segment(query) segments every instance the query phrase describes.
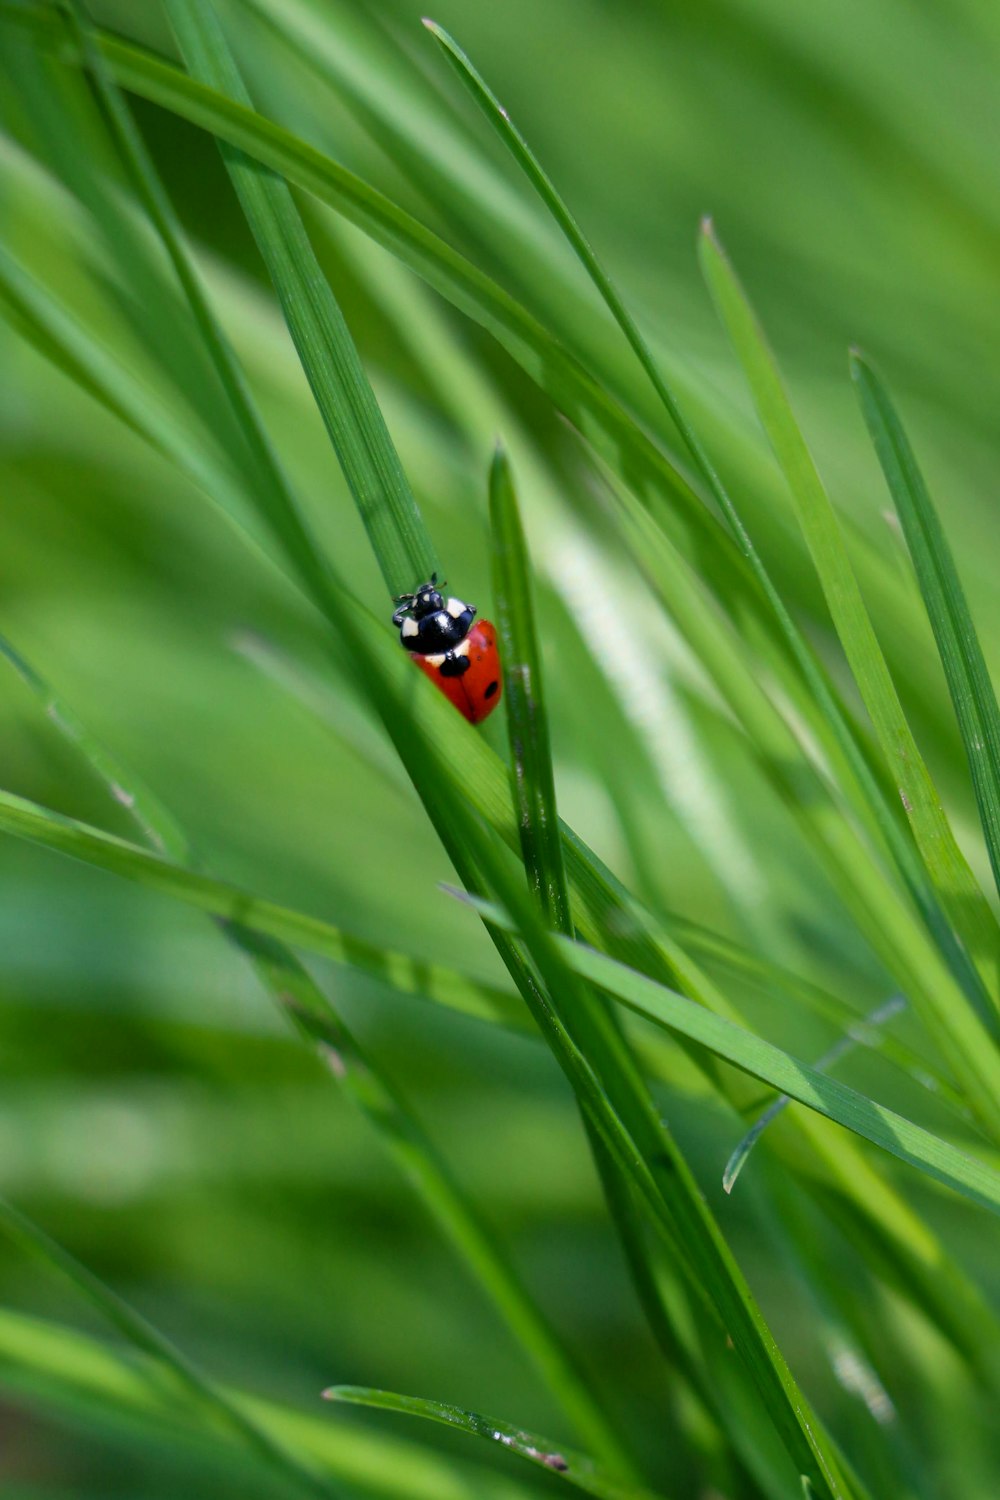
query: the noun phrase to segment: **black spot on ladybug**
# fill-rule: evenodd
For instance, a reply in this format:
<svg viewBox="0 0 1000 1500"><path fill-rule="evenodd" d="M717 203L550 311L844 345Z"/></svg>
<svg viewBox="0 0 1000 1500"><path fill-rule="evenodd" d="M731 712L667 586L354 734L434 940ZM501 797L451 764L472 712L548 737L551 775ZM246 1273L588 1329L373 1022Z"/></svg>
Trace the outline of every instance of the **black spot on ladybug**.
<svg viewBox="0 0 1000 1500"><path fill-rule="evenodd" d="M464 674L470 667L471 663L467 654L458 654L449 652L444 657L439 670L442 677L458 677Z"/></svg>
<svg viewBox="0 0 1000 1500"><path fill-rule="evenodd" d="M494 696L498 690L499 683L495 679L484 689L484 698L488 700Z"/></svg>

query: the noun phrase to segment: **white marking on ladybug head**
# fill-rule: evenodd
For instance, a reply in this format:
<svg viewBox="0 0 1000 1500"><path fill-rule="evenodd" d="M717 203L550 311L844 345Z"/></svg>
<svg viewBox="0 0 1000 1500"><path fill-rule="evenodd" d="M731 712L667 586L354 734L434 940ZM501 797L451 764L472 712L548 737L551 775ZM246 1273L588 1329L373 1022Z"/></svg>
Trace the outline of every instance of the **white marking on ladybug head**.
<svg viewBox="0 0 1000 1500"><path fill-rule="evenodd" d="M469 607L465 602L453 597L448 600L446 605L447 613L454 619L458 619Z"/></svg>
<svg viewBox="0 0 1000 1500"><path fill-rule="evenodd" d="M444 661L446 653L440 653L438 654L427 654L422 658L432 666L438 669Z"/></svg>
<svg viewBox="0 0 1000 1500"><path fill-rule="evenodd" d="M413 637L419 634L419 627L417 622L411 618L405 618L402 623L401 630L401 634L403 638Z"/></svg>
<svg viewBox="0 0 1000 1500"><path fill-rule="evenodd" d="M464 640L452 649L452 654L456 656L468 656L470 652L470 641L467 635Z"/></svg>

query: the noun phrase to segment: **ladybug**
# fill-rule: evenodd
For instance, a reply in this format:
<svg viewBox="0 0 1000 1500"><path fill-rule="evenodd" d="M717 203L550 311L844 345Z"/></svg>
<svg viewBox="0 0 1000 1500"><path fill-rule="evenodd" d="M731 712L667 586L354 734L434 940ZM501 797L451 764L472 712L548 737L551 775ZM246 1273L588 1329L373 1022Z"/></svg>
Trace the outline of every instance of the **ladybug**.
<svg viewBox="0 0 1000 1500"><path fill-rule="evenodd" d="M400 630L400 641L418 667L434 682L454 706L473 724L481 723L500 702L502 684L495 628L488 620L475 621L476 608L456 598L444 598L438 587L436 573L413 593L397 596L392 622Z"/></svg>

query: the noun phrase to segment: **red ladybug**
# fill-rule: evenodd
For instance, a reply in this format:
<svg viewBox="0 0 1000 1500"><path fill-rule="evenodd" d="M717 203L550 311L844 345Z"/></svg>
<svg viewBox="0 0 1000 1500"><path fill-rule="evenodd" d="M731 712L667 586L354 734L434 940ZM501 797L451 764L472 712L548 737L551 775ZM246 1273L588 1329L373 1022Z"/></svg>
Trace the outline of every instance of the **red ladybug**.
<svg viewBox="0 0 1000 1500"><path fill-rule="evenodd" d="M476 609L456 598L444 599L438 588L437 575L433 576L414 593L397 597L392 622L399 629L401 643L417 665L439 688L454 706L473 724L482 722L499 703L503 691L495 627L488 621L475 622Z"/></svg>

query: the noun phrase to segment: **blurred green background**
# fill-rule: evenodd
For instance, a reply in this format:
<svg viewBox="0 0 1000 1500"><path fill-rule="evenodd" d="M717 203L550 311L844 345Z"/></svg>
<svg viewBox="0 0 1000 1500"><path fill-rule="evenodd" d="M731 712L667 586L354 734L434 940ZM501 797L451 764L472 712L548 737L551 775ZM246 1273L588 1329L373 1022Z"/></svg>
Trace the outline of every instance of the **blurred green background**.
<svg viewBox="0 0 1000 1500"><path fill-rule="evenodd" d="M1000 11L986 0L917 7L906 0L505 0L442 0L434 13L478 63L555 178L689 398L783 592L850 697L822 602L783 489L696 270L697 221L711 213L769 329L806 430L850 535L863 587L916 731L977 874L989 879L959 741L919 600L846 374L846 346L856 340L882 364L918 443L993 669L1000 667L995 552L1000 393ZM420 1392L560 1434L550 1400L360 1120L204 917L58 856L4 838L0 854L0 1188L223 1381L310 1409L333 1380ZM438 888L452 873L417 801L347 684L331 681L318 627L267 561L204 503L195 486L4 323L0 328L1 628L97 733L169 803L213 872L370 939L502 982L500 966L473 918ZM455 588L490 614L485 478L495 432L512 441L538 575L561 812L623 879L657 906L737 937L867 1010L893 989L675 629L665 621L614 536L580 444L513 360L486 334L324 208L303 198L305 215ZM542 1047L406 998L345 968L314 967L416 1108L671 1496L698 1494L698 1473L620 1259L567 1088ZM374 183L466 252L603 369L672 443L592 292L422 31L417 0L229 0L219 7L259 108ZM979 1397L949 1394L952 1358L813 1202L790 1195L782 1166L759 1151L731 1200L720 1194L733 1123L680 1066L665 1108L797 1374L882 1495L896 1448L921 1495L987 1500L1000 1476ZM54 130L31 41L0 14L0 235L3 243L161 402L182 437L202 419L164 379L127 271L73 184L80 150L120 193L77 76L80 138ZM321 535L370 608L387 607L376 568L212 140L142 101L135 111L280 451ZM0 1412L0 1489L13 1495L153 1497L271 1493L265 1481L94 1411L13 1394ZM2 786L129 837L132 833L23 684L0 664ZM852 1287L898 1419L880 1425L837 1373L835 1335L773 1230L795 1212L829 1279ZM997 1252L975 1210L900 1172L906 1196L995 1295ZM26 1313L97 1327L44 1268L0 1242L5 1300ZM766 1036L811 1059L832 1039L816 1018L750 988L739 996ZM862 1055L842 1076L934 1127L941 1113L918 1088ZM158 5L92 1L96 21L174 57ZM571 621L598 580L638 649L634 671L594 649L602 617ZM510 1465L436 1429L419 1438L498 1473ZM524 1486L555 1494L556 1477L528 1474ZM302 700L275 679L293 661ZM499 714L483 733L503 745Z"/></svg>

